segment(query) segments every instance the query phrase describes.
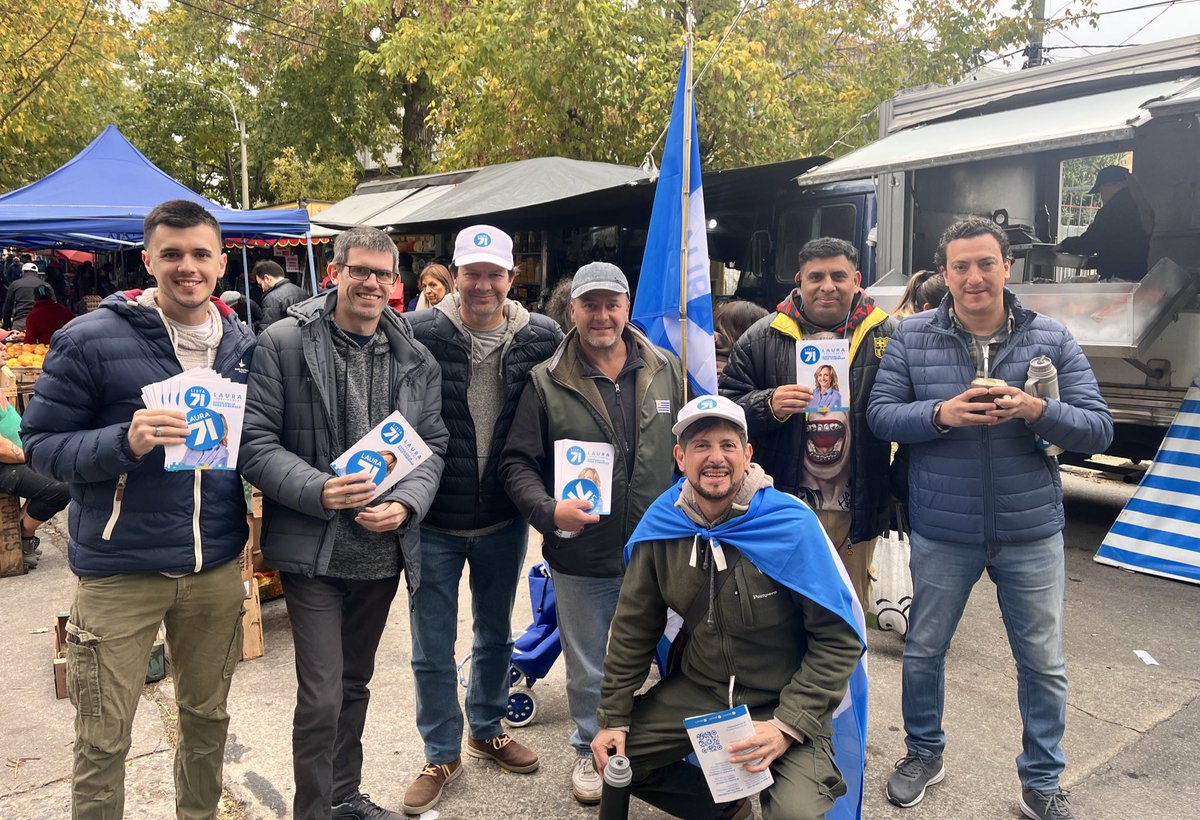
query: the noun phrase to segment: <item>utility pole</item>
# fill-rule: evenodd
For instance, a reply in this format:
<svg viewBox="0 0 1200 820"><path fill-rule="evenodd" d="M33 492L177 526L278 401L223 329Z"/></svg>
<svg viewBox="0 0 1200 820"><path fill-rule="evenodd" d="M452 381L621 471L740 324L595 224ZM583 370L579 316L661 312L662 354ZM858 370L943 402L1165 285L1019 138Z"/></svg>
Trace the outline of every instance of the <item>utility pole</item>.
<svg viewBox="0 0 1200 820"><path fill-rule="evenodd" d="M250 206L247 149L247 139L244 121L239 117L233 99L227 94L221 90L204 85L196 81L188 80L189 83L202 88L221 97L227 101L231 108L235 125L238 131L240 146L241 168L241 199L242 209L248 210Z"/></svg>
<svg viewBox="0 0 1200 820"><path fill-rule="evenodd" d="M1045 64L1043 53L1043 41L1046 19L1045 0L1034 0L1032 8L1035 20L1035 26L1033 35L1025 50L1026 61L1023 68L1032 68Z"/></svg>

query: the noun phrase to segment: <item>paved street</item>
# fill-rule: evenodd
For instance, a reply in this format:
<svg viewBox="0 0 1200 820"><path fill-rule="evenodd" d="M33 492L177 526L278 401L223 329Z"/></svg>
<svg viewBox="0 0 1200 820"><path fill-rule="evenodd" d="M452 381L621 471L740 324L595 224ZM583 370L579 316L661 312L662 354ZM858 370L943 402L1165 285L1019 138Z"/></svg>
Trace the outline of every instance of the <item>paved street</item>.
<svg viewBox="0 0 1200 820"><path fill-rule="evenodd" d="M1068 764L1064 782L1081 819L1190 818L1200 797L1200 760L1194 743L1200 732L1200 633L1195 626L1199 591L1193 586L1098 566L1090 558L1131 489L1119 482L1068 476L1066 648L1071 689L1066 744ZM901 639L890 633L871 633L871 708L865 817L921 820L1019 817L1014 759L1020 743L1013 667L990 582L976 588L947 664L947 777L916 809L896 810L883 797L883 780L904 749L899 707ZM42 566L29 576L0 579L0 598L5 608L0 655L0 755L7 765L0 777L0 818L67 818L73 711L68 701L53 698L50 638L44 631L57 611L68 608L72 589L62 538L49 531ZM294 699L293 656L284 603L278 600L264 605L266 657L241 664L234 681L226 771L228 819L288 817L292 791L290 728ZM535 688L539 712L533 725L513 733L539 751L544 765L536 775L512 775L471 759L431 818L588 818L596 811L578 806L567 791L571 762L562 661ZM396 807L424 757L414 724L406 601L401 595L394 606L379 658L367 731L364 788L381 805ZM172 713L169 680L148 688L137 718L127 774L127 817L159 820L173 815L171 775ZM515 623L523 627L530 618L527 594L518 601ZM1146 665L1133 652L1147 650L1160 665ZM637 818L661 816L643 806L634 811ZM468 651L468 641L459 640L460 657Z"/></svg>

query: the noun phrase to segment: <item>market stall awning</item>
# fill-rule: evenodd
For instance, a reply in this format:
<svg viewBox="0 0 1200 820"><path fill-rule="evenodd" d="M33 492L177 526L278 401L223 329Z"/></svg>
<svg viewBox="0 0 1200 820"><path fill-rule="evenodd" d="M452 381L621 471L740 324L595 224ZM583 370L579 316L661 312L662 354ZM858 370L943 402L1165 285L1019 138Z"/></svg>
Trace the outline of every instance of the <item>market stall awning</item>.
<svg viewBox="0 0 1200 820"><path fill-rule="evenodd" d="M306 209L258 210L237 210L224 208L199 195L162 172L110 125L88 146L67 163L34 183L0 196L0 243L32 247L66 247L90 250L117 249L141 244L143 219L154 206L171 199L186 199L201 204L217 218L225 234L248 238L303 237L310 226Z"/></svg>
<svg viewBox="0 0 1200 820"><path fill-rule="evenodd" d="M409 178L378 180L361 184L355 194L314 217L319 224L335 227L363 224L400 230L453 228L474 221L491 221L504 225L519 217L521 224L547 224L593 214L596 224L610 224L615 215L623 214L637 221L646 221L653 194L652 178L641 169L628 166L555 157L545 157L467 170Z"/></svg>
<svg viewBox="0 0 1200 820"><path fill-rule="evenodd" d="M1104 144L1131 139L1136 127L1149 118L1148 105L1183 92L1198 81L1189 78L1151 83L1020 108L914 126L897 132L799 176L796 181L803 187L832 182L860 179L891 171L919 169L1015 155L1061 147Z"/></svg>

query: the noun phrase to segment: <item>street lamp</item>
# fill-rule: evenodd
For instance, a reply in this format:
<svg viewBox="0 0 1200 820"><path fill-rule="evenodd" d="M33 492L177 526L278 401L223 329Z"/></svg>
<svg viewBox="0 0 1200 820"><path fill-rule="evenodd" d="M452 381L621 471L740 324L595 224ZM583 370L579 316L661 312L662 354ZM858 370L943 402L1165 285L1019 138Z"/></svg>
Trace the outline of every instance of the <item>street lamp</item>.
<svg viewBox="0 0 1200 820"><path fill-rule="evenodd" d="M244 122L239 118L234 102L230 96L221 90L207 86L196 81L190 80L188 82L218 95L223 98L229 103L239 135L241 162L241 190L242 208L248 210L250 206L249 195L248 168L246 134Z"/></svg>

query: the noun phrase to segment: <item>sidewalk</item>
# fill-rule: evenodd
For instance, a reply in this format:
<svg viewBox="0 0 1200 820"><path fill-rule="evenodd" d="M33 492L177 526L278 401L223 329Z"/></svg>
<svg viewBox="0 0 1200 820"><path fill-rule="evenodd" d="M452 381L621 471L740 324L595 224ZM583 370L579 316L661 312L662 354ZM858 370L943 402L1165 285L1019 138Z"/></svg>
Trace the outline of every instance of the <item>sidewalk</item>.
<svg viewBox="0 0 1200 820"><path fill-rule="evenodd" d="M1200 767L1194 746L1200 727L1200 631L1194 627L1199 595L1196 587L1095 565L1090 558L1132 488L1068 475L1066 647L1071 693L1065 746L1069 762L1064 780L1080 819L1181 818L1200 795ZM902 641L892 633L871 633L871 705L865 818L928 820L1020 817L1014 761L1020 741L1013 666L990 582L978 584L947 662L947 776L918 807L904 811L887 804L882 783L904 751L899 702ZM47 530L41 567L25 577L0 579L0 595L7 616L0 628L0 684L7 695L0 704L0 753L8 769L0 777L0 817L40 819L68 817L73 711L68 701L54 699L47 628L57 611L69 607L73 581L66 567L64 539ZM266 657L241 664L234 679L225 777L230 801L223 818L288 818L292 793L290 730L294 699L293 653L283 600L263 605ZM542 768L534 775L513 775L471 758L430 818L590 818L596 810L579 806L567 793L572 760L562 660L532 689L539 709L533 725L512 733L542 754ZM379 655L367 730L363 788L380 804L398 810L404 791L424 760L414 723L406 597L402 593L394 604ZM126 817L159 819L173 816L171 690L169 679L148 687L137 718L127 774ZM458 657L469 652L469 591L463 586ZM524 580L513 623L520 629L531 620ZM1146 649L1161 665L1148 667L1133 650ZM638 804L633 817L662 817L657 811ZM535 539L526 563L540 560Z"/></svg>

